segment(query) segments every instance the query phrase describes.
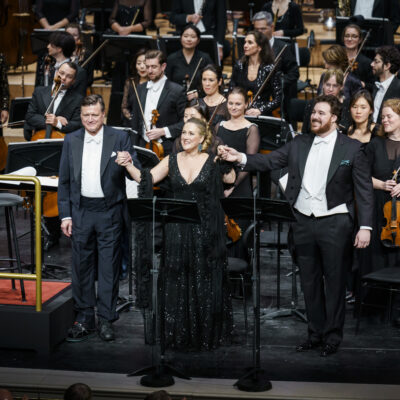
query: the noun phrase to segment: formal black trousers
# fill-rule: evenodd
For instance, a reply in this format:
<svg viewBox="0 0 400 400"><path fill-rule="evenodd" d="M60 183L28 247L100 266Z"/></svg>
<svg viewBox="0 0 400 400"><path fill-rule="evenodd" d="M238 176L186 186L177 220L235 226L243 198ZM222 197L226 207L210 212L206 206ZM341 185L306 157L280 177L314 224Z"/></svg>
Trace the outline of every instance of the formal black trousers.
<svg viewBox="0 0 400 400"><path fill-rule="evenodd" d="M345 300L347 263L346 258L351 256L352 235L353 221L349 214L337 214L320 218L308 217L296 211L297 222L292 225L295 253L296 259L299 267L302 287L304 294L308 323L308 336L311 341L322 341L330 344L337 345L342 341L345 315Z"/></svg>
<svg viewBox="0 0 400 400"><path fill-rule="evenodd" d="M94 326L95 307L97 307L97 316L112 322L118 318L116 307L118 297L119 277L121 262L121 236L123 225L123 207L122 202L107 209L103 199L92 199L83 198L80 209L72 207L72 289L75 309L77 313L76 321ZM97 297L96 295L95 279L96 267L98 271Z"/></svg>

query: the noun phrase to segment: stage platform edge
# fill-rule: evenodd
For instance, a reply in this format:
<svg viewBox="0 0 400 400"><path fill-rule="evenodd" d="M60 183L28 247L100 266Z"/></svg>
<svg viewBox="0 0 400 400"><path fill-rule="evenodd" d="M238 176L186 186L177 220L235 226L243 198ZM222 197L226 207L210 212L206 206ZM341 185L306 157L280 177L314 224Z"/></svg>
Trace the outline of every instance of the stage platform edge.
<svg viewBox="0 0 400 400"><path fill-rule="evenodd" d="M0 305L0 319L1 323L0 336L0 348L23 349L31 349L43 354L49 354L56 345L63 341L66 337L68 329L72 324L74 320L74 315L72 295L72 290L70 286L67 289L44 304L41 312L37 312L34 306L8 305Z"/></svg>

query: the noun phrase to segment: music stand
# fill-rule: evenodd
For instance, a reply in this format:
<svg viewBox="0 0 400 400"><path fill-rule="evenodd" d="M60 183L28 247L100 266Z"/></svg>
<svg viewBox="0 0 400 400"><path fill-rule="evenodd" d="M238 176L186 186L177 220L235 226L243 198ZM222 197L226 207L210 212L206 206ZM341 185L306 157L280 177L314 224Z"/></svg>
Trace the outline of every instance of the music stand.
<svg viewBox="0 0 400 400"><path fill-rule="evenodd" d="M295 220L293 212L288 202L283 200L274 200L263 198L257 198L256 190L253 198L229 198L221 199L221 203L225 213L229 218L238 219L249 219L253 220L255 231L253 248L252 275L253 312L254 318L253 353L253 363L249 370L234 384L239 390L251 392L259 392L268 390L272 388L271 382L269 382L266 372L260 367L260 225L265 221L290 222Z"/></svg>
<svg viewBox="0 0 400 400"><path fill-rule="evenodd" d="M9 123L14 124L9 127L13 129L20 128L23 126L25 118L29 105L31 101L31 97L18 97L11 100L10 108ZM15 124L19 122L22 124Z"/></svg>
<svg viewBox="0 0 400 400"><path fill-rule="evenodd" d="M63 143L63 139L46 139L33 142L22 142L10 143L8 147L8 153L5 173L7 174L25 167L35 167L37 176L54 176L58 175ZM57 278L56 274L47 271L46 268L57 269L63 271L67 269L62 266L46 264L43 263L42 268L43 274L47 274L50 278ZM31 206L30 213L31 243L31 267L33 267L34 230L33 227L34 225L32 208ZM47 228L42 224L42 229L47 231Z"/></svg>
<svg viewBox="0 0 400 400"><path fill-rule="evenodd" d="M137 146L133 146L137 154L140 164L141 162L142 168L152 168L157 165L160 161L160 160L156 154L151 150L141 147Z"/></svg>
<svg viewBox="0 0 400 400"><path fill-rule="evenodd" d="M203 33L200 37L200 41L198 47L197 45L198 50L202 51L208 54L215 65L220 65L219 55L218 50L217 42L215 38L211 35L203 35ZM179 50L182 49L181 41L180 40L180 36L172 36L164 35L159 38L160 50L165 54L170 54Z"/></svg>
<svg viewBox="0 0 400 400"><path fill-rule="evenodd" d="M164 283L162 279L158 283L159 267L162 271L165 267L165 223L189 223L193 224L200 223L200 217L197 202L190 200L181 200L164 198L159 200L155 195L153 198L128 199L128 207L132 220L139 222L152 222L152 235L153 239L152 244L153 249L152 254L153 266L151 271L152 275L152 327L154 338L160 341L158 361L154 359L155 348L157 340L154 340L152 344L152 365L147 367L142 368L127 375L134 376L144 375L139 382L144 386L153 387L164 387L174 385L173 375L184 379L191 379L165 362L165 329L164 324L165 320L164 309ZM160 267L157 265L155 253L155 223L160 221L162 225L163 243ZM158 298L158 291L160 291L161 299ZM158 319L158 310L160 310L160 315Z"/></svg>

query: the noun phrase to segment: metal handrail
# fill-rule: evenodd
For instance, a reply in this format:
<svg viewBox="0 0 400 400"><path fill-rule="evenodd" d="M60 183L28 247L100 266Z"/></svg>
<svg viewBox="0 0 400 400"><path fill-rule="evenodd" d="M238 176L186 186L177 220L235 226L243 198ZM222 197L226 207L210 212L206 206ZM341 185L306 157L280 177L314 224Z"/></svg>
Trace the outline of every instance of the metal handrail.
<svg viewBox="0 0 400 400"><path fill-rule="evenodd" d="M33 182L35 186L35 200L34 204L35 212L35 258L36 274L8 273L0 273L0 279L17 279L36 280L36 311L38 312L42 311L42 261L41 238L41 185L40 181L37 177L31 176L9 175L0 175L0 181L27 181Z"/></svg>

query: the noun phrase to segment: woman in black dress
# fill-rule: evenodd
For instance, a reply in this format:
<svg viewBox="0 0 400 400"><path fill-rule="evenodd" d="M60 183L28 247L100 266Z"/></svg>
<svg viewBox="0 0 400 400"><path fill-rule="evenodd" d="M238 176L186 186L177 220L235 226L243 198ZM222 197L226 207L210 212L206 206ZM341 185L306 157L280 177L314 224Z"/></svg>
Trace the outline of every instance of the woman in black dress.
<svg viewBox="0 0 400 400"><path fill-rule="evenodd" d="M251 91L253 96L255 96L274 66L274 57L267 37L263 34L257 31L251 31L245 36L244 49L244 56L234 66L231 78L230 87L231 89L236 86L240 86L247 91ZM273 110L281 106L281 101L282 85L280 77L282 72L276 70L264 88L262 92L254 101L250 109L246 110L246 115L252 116L265 115L270 115Z"/></svg>
<svg viewBox="0 0 400 400"><path fill-rule="evenodd" d="M207 65L213 63L209 55L197 49L197 47L200 42L200 30L195 26L189 23L183 30L181 34L181 41L182 49L179 50L169 55L167 59L167 65L165 73L168 78L174 82L181 84L185 87L186 92L197 89L200 83L202 69Z"/></svg>
<svg viewBox="0 0 400 400"><path fill-rule="evenodd" d="M164 283L165 297L160 299L160 304L165 304L165 338L167 347L200 350L209 350L225 343L230 343L233 327L232 308L227 279L226 232L220 198L223 194L223 183L234 183L235 173L231 166L215 160L215 156L208 153L207 148L213 138L206 122L193 118L184 125L181 137L183 151L166 157L150 171L140 171L134 167L127 152L118 154L116 162L125 166L128 172L136 181L140 182L139 193L144 194L144 186L152 188L157 183L169 176L171 195L175 199L195 200L198 205L201 222L197 224L168 223L165 228L165 267L160 272L160 281Z"/></svg>
<svg viewBox="0 0 400 400"><path fill-rule="evenodd" d="M267 2L263 7L262 10L268 12L272 14L275 27L275 32L272 34L275 36L281 36L296 37L302 35L304 31L304 27L302 15L300 7L292 1L286 0L275 0Z"/></svg>
<svg viewBox="0 0 400 400"><path fill-rule="evenodd" d="M152 11L151 0L115 0L114 6L109 19L111 29L118 33L119 35L124 36L131 34L145 34L145 32L152 22ZM135 20L135 16L138 10L139 11Z"/></svg>
<svg viewBox="0 0 400 400"><path fill-rule="evenodd" d="M56 30L64 27L71 22L75 22L78 17L80 5L80 0L36 0L35 7L35 12L40 24L43 29Z"/></svg>

